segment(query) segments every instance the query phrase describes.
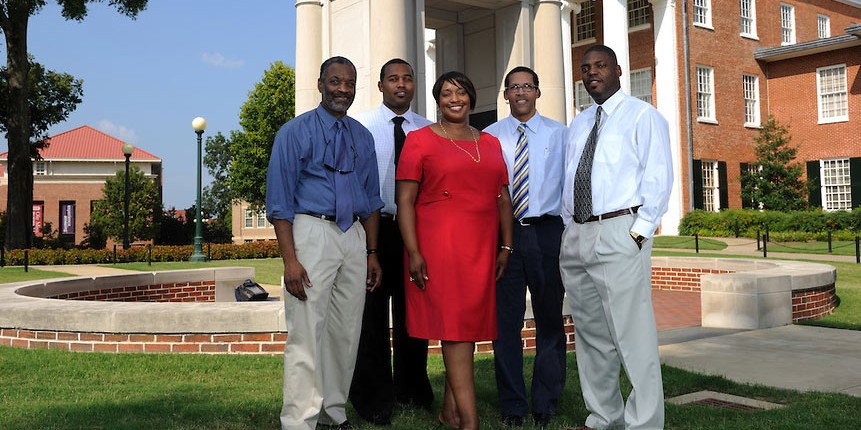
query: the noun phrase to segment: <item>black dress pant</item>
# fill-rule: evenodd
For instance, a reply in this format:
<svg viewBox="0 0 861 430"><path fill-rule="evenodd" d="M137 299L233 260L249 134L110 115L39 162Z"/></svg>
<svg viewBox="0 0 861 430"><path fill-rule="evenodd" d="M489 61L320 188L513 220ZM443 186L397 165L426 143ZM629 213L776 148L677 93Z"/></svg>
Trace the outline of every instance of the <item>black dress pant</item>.
<svg viewBox="0 0 861 430"><path fill-rule="evenodd" d="M396 221L388 217L382 217L380 222L379 241L379 257L383 272L383 282L376 291L367 293L365 304L356 366L349 395L349 399L360 416L369 421L391 418L394 403L411 404L428 409L433 405L433 394L427 373L427 358L428 340L409 337L405 326L404 259L403 243ZM390 296L392 304L391 314L393 318L390 344L389 305Z"/></svg>

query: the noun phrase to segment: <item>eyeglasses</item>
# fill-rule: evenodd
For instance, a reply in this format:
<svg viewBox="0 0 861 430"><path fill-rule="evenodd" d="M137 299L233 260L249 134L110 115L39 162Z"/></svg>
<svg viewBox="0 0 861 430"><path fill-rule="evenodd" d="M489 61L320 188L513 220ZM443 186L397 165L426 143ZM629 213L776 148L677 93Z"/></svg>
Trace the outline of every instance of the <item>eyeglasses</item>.
<svg viewBox="0 0 861 430"><path fill-rule="evenodd" d="M521 90L526 93L530 93L534 91L534 90L538 88L536 85L529 84L528 82L524 84L513 84L507 87L507 91L515 93Z"/></svg>

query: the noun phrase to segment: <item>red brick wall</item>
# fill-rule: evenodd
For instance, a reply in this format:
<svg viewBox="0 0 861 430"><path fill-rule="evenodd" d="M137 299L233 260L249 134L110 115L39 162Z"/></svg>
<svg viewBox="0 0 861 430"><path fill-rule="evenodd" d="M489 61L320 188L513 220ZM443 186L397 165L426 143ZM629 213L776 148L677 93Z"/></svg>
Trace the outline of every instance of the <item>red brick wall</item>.
<svg viewBox="0 0 861 430"><path fill-rule="evenodd" d="M793 291L792 296L792 317L794 323L804 320L815 320L832 313L837 306L838 302L835 285L833 285L803 290Z"/></svg>
<svg viewBox="0 0 861 430"><path fill-rule="evenodd" d="M711 269L687 268L661 267L652 267L652 289L659 290L701 292L701 284L700 277L704 274L712 274L733 273L732 271Z"/></svg>
<svg viewBox="0 0 861 430"><path fill-rule="evenodd" d="M62 294L46 298L57 299L120 302L215 302L215 281L201 281L199 282L189 282L110 288Z"/></svg>

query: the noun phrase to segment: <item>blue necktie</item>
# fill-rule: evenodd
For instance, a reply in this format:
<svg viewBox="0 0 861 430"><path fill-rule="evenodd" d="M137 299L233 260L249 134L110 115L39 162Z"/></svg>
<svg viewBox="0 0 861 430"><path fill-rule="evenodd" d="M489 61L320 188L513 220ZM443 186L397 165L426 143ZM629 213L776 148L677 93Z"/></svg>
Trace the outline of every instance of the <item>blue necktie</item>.
<svg viewBox="0 0 861 430"><path fill-rule="evenodd" d="M354 221L353 202L351 190L349 182L350 178L348 174L353 172L350 147L348 142L346 126L340 118L335 124L336 128L334 146L335 173L334 171L336 214L336 223L341 230L345 232L350 228Z"/></svg>

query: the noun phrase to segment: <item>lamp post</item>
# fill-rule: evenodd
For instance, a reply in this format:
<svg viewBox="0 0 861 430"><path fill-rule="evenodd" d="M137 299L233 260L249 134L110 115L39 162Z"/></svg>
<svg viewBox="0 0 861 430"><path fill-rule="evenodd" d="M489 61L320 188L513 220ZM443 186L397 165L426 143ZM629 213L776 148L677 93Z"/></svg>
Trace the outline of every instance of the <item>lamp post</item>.
<svg viewBox="0 0 861 430"><path fill-rule="evenodd" d="M201 212L201 190L202 136L206 127L206 120L201 117L195 117L192 123L192 126L197 136L197 186L196 191L197 195L195 208L196 214L194 245L193 252L189 261L195 262L198 261L206 261L206 257L202 252L202 235Z"/></svg>
<svg viewBox="0 0 861 430"><path fill-rule="evenodd" d="M130 248L129 233L129 222L130 184L129 172L130 168L130 157L134 151L134 146L126 142L122 147L122 150L125 157L125 182L124 205L124 230L123 249L126 250Z"/></svg>

